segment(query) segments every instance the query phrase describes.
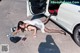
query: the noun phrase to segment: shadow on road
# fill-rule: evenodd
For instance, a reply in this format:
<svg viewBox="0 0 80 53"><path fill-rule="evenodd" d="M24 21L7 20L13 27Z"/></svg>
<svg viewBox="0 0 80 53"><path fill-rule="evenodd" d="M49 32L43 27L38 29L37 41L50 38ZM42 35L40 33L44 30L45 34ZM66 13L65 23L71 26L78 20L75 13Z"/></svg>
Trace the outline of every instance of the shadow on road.
<svg viewBox="0 0 80 53"><path fill-rule="evenodd" d="M1 3L2 0L0 0Z"/></svg>
<svg viewBox="0 0 80 53"><path fill-rule="evenodd" d="M58 47L54 41L51 35L47 35L46 40L46 42L41 42L39 46L38 51L40 53L60 53L60 51Z"/></svg>

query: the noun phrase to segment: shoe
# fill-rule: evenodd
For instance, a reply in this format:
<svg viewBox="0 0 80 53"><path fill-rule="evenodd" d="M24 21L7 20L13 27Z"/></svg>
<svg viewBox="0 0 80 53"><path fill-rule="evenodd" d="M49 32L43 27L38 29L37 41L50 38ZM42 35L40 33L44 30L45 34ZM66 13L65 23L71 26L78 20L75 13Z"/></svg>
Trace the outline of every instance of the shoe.
<svg viewBox="0 0 80 53"><path fill-rule="evenodd" d="M25 37L23 37L22 40L24 41L28 38Z"/></svg>

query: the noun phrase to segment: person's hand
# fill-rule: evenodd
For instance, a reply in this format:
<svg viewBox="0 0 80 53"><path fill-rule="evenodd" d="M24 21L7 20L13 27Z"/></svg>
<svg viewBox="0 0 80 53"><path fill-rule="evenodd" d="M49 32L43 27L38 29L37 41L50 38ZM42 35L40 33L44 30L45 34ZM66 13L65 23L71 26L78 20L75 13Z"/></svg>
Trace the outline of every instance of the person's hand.
<svg viewBox="0 0 80 53"><path fill-rule="evenodd" d="M34 39L35 38L38 36L34 35Z"/></svg>

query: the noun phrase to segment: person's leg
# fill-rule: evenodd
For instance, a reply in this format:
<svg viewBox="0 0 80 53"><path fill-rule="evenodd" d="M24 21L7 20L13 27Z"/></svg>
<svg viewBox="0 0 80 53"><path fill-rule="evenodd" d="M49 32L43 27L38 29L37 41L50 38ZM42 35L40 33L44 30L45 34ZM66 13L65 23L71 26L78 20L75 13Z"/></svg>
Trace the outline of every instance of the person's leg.
<svg viewBox="0 0 80 53"><path fill-rule="evenodd" d="M44 32L51 33L59 33L67 35L66 34L63 30L62 30L50 29L49 30L46 26L44 30L46 31Z"/></svg>

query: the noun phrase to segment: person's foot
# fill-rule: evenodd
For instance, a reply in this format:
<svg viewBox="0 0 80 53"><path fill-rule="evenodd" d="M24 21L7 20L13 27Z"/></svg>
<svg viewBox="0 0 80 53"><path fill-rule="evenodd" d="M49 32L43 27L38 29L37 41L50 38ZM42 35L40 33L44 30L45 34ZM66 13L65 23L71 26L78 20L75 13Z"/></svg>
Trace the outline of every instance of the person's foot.
<svg viewBox="0 0 80 53"><path fill-rule="evenodd" d="M60 33L66 35L66 32L64 30L60 30Z"/></svg>

